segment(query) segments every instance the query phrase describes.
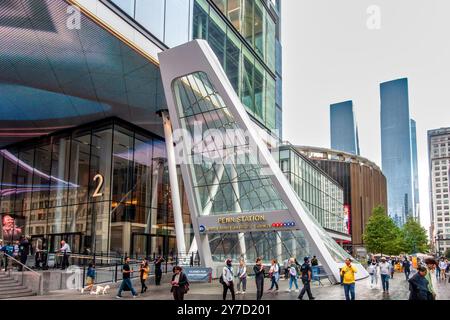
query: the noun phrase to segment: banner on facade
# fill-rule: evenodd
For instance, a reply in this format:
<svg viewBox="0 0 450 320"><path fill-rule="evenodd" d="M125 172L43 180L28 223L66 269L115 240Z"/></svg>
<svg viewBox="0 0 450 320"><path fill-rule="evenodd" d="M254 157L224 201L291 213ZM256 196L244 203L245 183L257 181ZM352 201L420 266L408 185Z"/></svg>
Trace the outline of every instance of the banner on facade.
<svg viewBox="0 0 450 320"><path fill-rule="evenodd" d="M189 282L211 282L212 268L191 267L189 268L184 268L183 271L187 277Z"/></svg>

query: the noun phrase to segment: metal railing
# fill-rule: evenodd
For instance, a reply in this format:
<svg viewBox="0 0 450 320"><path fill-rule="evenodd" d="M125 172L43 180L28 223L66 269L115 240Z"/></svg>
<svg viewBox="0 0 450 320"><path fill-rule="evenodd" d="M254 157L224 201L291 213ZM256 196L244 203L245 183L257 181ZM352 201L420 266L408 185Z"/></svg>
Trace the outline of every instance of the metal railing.
<svg viewBox="0 0 450 320"><path fill-rule="evenodd" d="M8 272L8 275L10 278L13 277L11 273L13 270L14 265L19 266L21 266L17 268L17 272L20 272L21 278L21 285L24 286L24 274L25 272L29 272L33 275L38 277L38 287L37 294L40 295L42 294L43 285L42 283L43 281L42 274L39 273L33 270L7 253L3 253L3 257L0 258L6 258L5 261L5 272Z"/></svg>

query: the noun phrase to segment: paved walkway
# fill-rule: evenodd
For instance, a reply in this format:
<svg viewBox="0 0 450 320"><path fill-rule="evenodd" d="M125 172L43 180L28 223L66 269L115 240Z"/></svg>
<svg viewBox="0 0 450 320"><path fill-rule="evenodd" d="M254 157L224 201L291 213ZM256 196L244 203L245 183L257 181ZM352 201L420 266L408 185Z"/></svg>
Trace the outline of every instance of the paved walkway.
<svg viewBox="0 0 450 320"><path fill-rule="evenodd" d="M365 279L357 282L356 287L356 300L407 300L409 295L408 285L403 274L396 273L390 281L390 295L383 294L381 287L381 279L378 283L378 288L370 289L370 279ZM86 294L82 294L78 291L72 290L56 291L46 296L40 297L31 297L22 298L28 300L32 299L51 300L108 300L115 299L117 288L112 288L108 294L98 296ZM212 284L196 283L192 283L190 287L190 291L185 297L186 300L222 300L222 287L216 279ZM324 285L319 287L317 283L312 284L312 291L317 300L344 300L345 298L342 285L330 285L326 279ZM288 281L284 280L280 280L280 290L276 293L266 292L270 285L268 278L265 284L265 292L262 300L297 300L298 292L287 292ZM149 291L137 297L136 300L171 300L170 286L166 284L157 288L153 285L149 285ZM450 300L450 283L447 281L436 281L434 276L434 285L438 294L437 300ZM236 300L254 300L256 295L256 291L253 277L249 278L247 291L246 295L237 295ZM132 299L130 292L123 292L123 299L127 300ZM135 286L135 289L140 293L140 286ZM228 292L228 299L232 298ZM307 299L306 295L303 299Z"/></svg>

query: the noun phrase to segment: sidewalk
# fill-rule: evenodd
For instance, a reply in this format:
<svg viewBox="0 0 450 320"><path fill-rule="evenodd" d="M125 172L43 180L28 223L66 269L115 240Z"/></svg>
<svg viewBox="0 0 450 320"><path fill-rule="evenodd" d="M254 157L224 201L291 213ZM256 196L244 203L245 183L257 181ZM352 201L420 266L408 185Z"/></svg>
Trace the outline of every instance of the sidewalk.
<svg viewBox="0 0 450 320"><path fill-rule="evenodd" d="M408 284L403 274L396 273L390 281L390 295L383 294L381 287L381 279L378 283L379 288L375 289L370 289L370 279L365 279L357 282L356 287L356 300L407 300L409 296ZM79 291L71 290L56 291L44 296L22 298L28 300L116 300L117 288L112 288L108 294L99 296L91 295L86 293L82 295ZM190 289L189 293L185 296L186 300L222 300L222 285L216 280L211 283L191 283ZM315 282L312 286L312 291L317 300L345 300L343 287L339 285L330 285L325 279L324 286L319 287ZM278 293L271 293L266 291L270 286L270 282L266 278L263 300L297 300L299 293L294 291L287 293L288 281L284 280L279 280L280 289ZM169 283L166 283L159 287L152 285L148 285L149 288L147 292L139 296L134 300L172 300ZM450 299L449 289L450 283L441 281L434 284L438 295L437 300L443 300ZM254 278L248 278L247 291L246 295L236 295L236 300L254 300L256 297L256 288L254 282ZM130 292L122 292L124 301L133 299ZM140 293L140 286L135 286L135 290ZM227 300L231 299L230 293L228 293ZM307 295L303 299L308 300ZM14 300L23 300L18 298Z"/></svg>

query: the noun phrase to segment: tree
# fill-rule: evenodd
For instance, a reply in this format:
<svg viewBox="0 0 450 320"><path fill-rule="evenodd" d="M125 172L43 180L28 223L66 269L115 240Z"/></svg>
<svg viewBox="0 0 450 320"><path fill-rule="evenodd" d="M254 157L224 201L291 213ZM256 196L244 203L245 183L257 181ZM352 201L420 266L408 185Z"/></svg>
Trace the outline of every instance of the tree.
<svg viewBox="0 0 450 320"><path fill-rule="evenodd" d="M401 229L401 236L403 239L402 244L403 248L403 252L412 254L420 252L428 252L429 250L427 235L426 230L416 220L411 217L409 217L406 222Z"/></svg>
<svg viewBox="0 0 450 320"><path fill-rule="evenodd" d="M444 256L448 259L450 259L450 248L447 248L444 254Z"/></svg>
<svg viewBox="0 0 450 320"><path fill-rule="evenodd" d="M400 233L398 228L392 219L387 215L384 206L378 206L373 209L373 213L368 222L364 233L363 238L366 248L370 252L383 254L398 254L401 250L399 236Z"/></svg>

